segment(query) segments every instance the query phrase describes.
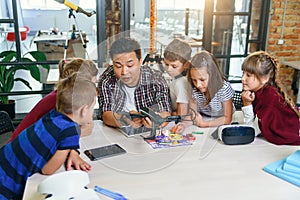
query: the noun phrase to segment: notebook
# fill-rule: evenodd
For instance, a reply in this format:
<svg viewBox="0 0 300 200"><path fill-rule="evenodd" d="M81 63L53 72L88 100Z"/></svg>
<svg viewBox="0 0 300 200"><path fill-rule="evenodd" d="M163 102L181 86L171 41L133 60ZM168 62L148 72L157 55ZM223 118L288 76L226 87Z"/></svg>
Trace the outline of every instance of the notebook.
<svg viewBox="0 0 300 200"><path fill-rule="evenodd" d="M300 174L299 172L300 166L298 166L299 162L296 158L299 158L300 154L300 150L297 150L297 151L283 159L270 164L264 167L263 170L269 173L293 184L299 187L300 187ZM286 167L288 166L292 167L293 170L289 170L291 169Z"/></svg>
<svg viewBox="0 0 300 200"><path fill-rule="evenodd" d="M138 128L134 128L130 126L123 126L119 129L125 136L130 137L132 137L138 135L146 135L150 133L151 129L149 128L147 128L143 126Z"/></svg>

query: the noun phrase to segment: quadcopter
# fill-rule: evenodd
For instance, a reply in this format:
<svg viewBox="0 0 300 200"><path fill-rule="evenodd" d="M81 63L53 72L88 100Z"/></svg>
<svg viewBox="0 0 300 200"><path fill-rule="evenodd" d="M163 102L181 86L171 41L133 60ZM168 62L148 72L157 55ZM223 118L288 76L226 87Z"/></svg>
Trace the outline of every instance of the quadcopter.
<svg viewBox="0 0 300 200"><path fill-rule="evenodd" d="M184 119L188 116L197 116L195 115L190 114L186 115L176 115L172 116L162 117L150 108L141 108L140 112L138 113L120 112L117 113L119 114L126 117L131 120L135 119L136 118L145 118L147 117L151 119L152 123L152 125L150 135L149 137L143 139L154 139L156 135L156 130L165 122L170 122L174 121L176 125L177 124L180 122L185 121L192 121L193 119L188 120Z"/></svg>

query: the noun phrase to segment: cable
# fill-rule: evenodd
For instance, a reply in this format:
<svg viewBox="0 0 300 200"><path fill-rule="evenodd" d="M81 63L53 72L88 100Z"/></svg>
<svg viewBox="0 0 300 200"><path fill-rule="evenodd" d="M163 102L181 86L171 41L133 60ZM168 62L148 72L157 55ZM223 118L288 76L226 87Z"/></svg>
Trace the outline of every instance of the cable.
<svg viewBox="0 0 300 200"><path fill-rule="evenodd" d="M282 24L281 34L280 39L283 39L284 32L285 20L286 14L287 0L285 0L284 3L284 10Z"/></svg>

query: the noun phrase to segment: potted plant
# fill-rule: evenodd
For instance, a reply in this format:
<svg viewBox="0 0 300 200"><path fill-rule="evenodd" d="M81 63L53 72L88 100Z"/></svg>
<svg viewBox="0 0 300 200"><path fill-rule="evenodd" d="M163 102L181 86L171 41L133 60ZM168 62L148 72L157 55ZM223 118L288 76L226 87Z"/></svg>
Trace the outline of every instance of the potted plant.
<svg viewBox="0 0 300 200"><path fill-rule="evenodd" d="M17 51L4 51L0 53L0 56L0 93L9 93L13 89L15 81L20 81L30 89L32 89L29 82L24 79L19 77L15 77L16 72L19 70L28 70L33 78L38 81L40 81L40 71L39 66L49 71L51 65L45 64L41 65L33 63L29 65L5 65L1 64L2 63L10 63L17 62ZM46 57L44 53L37 51L31 51L24 54L21 58L20 62L29 62L42 61L46 61ZM14 114L14 101L10 103L13 103L13 110L11 111L5 109L3 106L10 106L8 96L0 96L0 110L6 110L10 114L11 118L14 118L15 112Z"/></svg>

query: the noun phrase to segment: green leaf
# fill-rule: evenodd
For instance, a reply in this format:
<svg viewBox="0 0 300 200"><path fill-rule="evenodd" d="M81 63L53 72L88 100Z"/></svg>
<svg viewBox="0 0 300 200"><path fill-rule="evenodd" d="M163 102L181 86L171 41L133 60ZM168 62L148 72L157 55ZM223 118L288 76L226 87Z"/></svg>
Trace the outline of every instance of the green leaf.
<svg viewBox="0 0 300 200"><path fill-rule="evenodd" d="M45 54L41 52L37 51L32 51L28 52L25 54L24 55L25 58L25 55L29 54L37 61L46 61L47 60Z"/></svg>
<svg viewBox="0 0 300 200"><path fill-rule="evenodd" d="M29 83L29 82L21 78L17 78L13 80L17 81L21 81L21 82L25 84L23 85L25 85L30 89L32 90L32 88Z"/></svg>
<svg viewBox="0 0 300 200"><path fill-rule="evenodd" d="M35 60L36 61L47 61L46 55L42 52L38 51L29 51L31 52L26 52L28 53L24 54L25 57L25 55L30 54ZM42 67L48 70L49 72L50 68L50 65L48 64L42 64Z"/></svg>
<svg viewBox="0 0 300 200"><path fill-rule="evenodd" d="M13 76L14 76L15 72L22 69L24 70L28 70L28 67L21 65L17 66L10 66L6 71L6 77Z"/></svg>
<svg viewBox="0 0 300 200"><path fill-rule="evenodd" d="M0 65L0 92L11 92L12 89L15 81L20 81L30 89L32 89L28 81L25 80L21 78L14 78L16 71L21 70L29 70L29 71L31 75L35 80L40 81L40 74L39 65L35 64L30 64L28 65ZM20 61L29 63L35 61L47 61L46 56L44 53L37 51L30 51L32 52L27 52L21 59ZM16 62L17 60L17 52L15 51L4 51L0 53L0 63L9 63ZM8 97L6 96L0 96L0 102L8 102ZM49 71L50 67L50 66L51 65L47 64L40 65Z"/></svg>
<svg viewBox="0 0 300 200"><path fill-rule="evenodd" d="M10 92L12 89L14 85L14 78L11 74L11 76L8 76L6 80L6 84L4 86L4 91L6 92Z"/></svg>
<svg viewBox="0 0 300 200"><path fill-rule="evenodd" d="M22 69L29 70L31 75L35 80L40 81L40 71L38 67L36 66L38 65L31 64L33 65L28 65L20 66ZM33 62L28 58L21 58L21 61L26 62Z"/></svg>
<svg viewBox="0 0 300 200"><path fill-rule="evenodd" d="M0 102L2 102L4 104L8 104L9 100L8 102L8 96L0 96Z"/></svg>
<svg viewBox="0 0 300 200"><path fill-rule="evenodd" d="M35 80L40 81L40 72L39 68L35 65L30 65L29 67L28 65L30 72L31 75Z"/></svg>
<svg viewBox="0 0 300 200"><path fill-rule="evenodd" d="M15 56L16 58L16 52L14 51L4 51L0 53L0 59L2 59L8 57Z"/></svg>

